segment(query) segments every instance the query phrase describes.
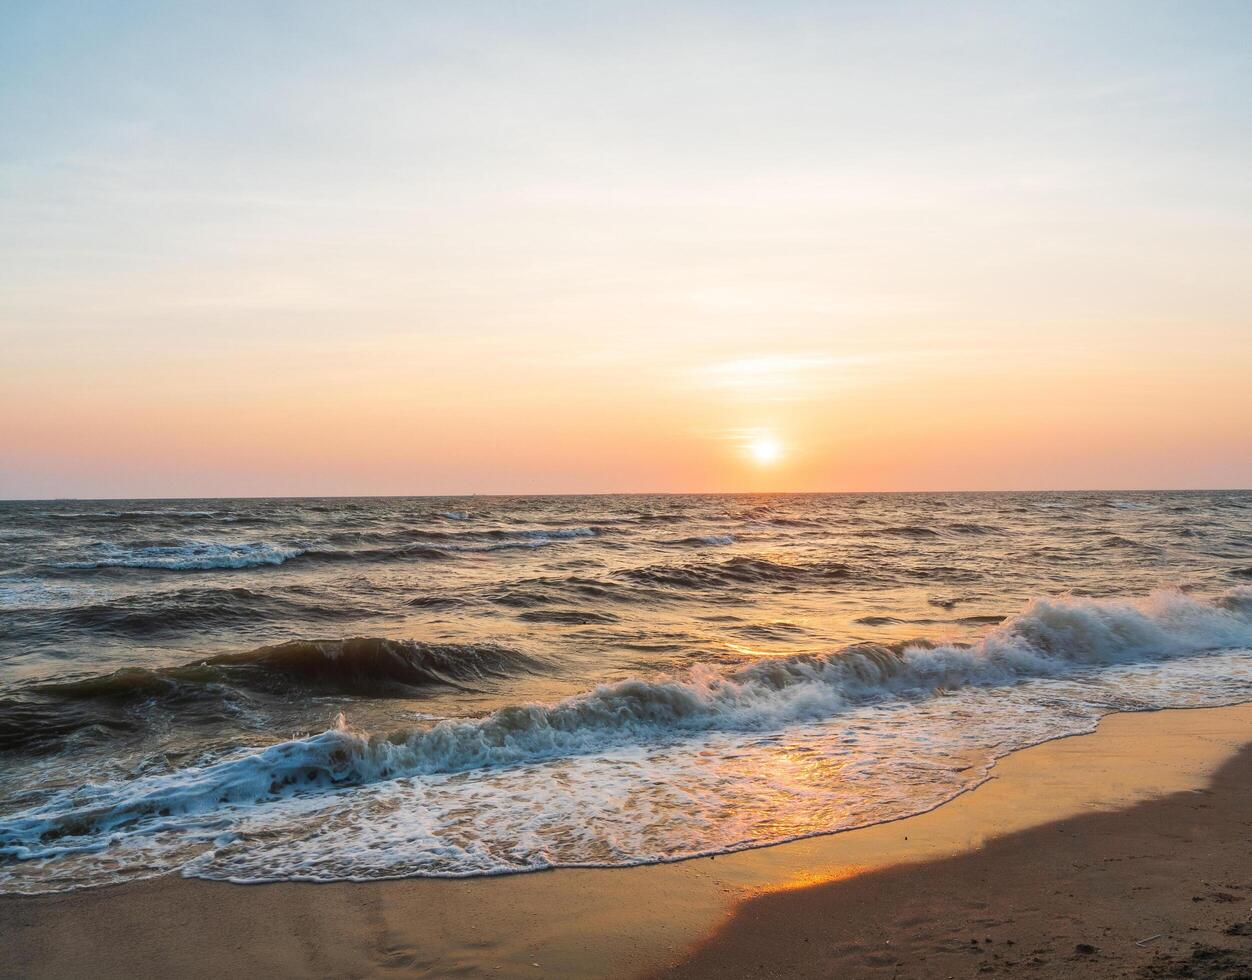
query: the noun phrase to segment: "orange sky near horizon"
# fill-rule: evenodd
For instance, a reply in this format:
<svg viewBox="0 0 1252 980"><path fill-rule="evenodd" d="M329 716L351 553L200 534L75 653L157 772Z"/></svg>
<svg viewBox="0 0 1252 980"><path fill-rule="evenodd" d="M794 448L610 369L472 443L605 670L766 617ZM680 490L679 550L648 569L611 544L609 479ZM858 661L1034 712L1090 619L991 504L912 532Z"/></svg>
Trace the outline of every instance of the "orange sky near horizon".
<svg viewBox="0 0 1252 980"><path fill-rule="evenodd" d="M252 352L226 383L190 366L150 364L128 376L124 365L101 374L94 364L53 401L37 391L50 380L27 374L23 401L43 406L10 435L11 451L71 480L80 469L107 471L100 496L128 496L151 485L174 496L490 492L762 491L1131 488L1242 485L1251 419L1235 397L1252 364L1138 360L1129 365L1112 356L1050 361L1029 355L999 357L993 373L979 354L950 358L911 355L846 365L814 356L742 358L710 365L657 367L606 358L603 364L531 363L506 355L481 359L470 384L450 366L413 356L353 364L349 357L332 369L284 368L286 354ZM751 448L761 439L777 442L780 458L762 463ZM5 417L20 418L20 404L12 404ZM94 409L115 398L107 414Z"/></svg>

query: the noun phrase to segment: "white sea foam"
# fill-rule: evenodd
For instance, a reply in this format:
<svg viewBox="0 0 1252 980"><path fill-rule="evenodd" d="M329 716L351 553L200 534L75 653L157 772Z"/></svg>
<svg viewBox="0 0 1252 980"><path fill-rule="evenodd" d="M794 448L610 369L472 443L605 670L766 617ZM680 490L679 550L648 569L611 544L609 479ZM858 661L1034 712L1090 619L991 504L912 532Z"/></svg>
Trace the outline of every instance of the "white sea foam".
<svg viewBox="0 0 1252 980"><path fill-rule="evenodd" d="M93 569L113 567L177 571L223 569L237 569L281 564L304 553L302 549L263 541L238 543L203 541L186 541L175 544L130 547L107 543L96 546L92 557L77 561L61 563L58 567L65 569Z"/></svg>
<svg viewBox="0 0 1252 980"><path fill-rule="evenodd" d="M1252 697L1252 591L1246 588L1209 603L1168 591L1138 603L1070 599L1035 602L972 646L855 647L828 655L773 658L739 668L619 681L552 705L516 705L477 719L448 719L387 737L368 736L341 722L324 733L161 774L81 787L0 819L0 888L37 891L64 882L107 881L157 867L238 880L484 874L560 865L638 863L742 847L886 819L929 807L976 782L997 754L1017 746L1089 728L1107 710L1232 702Z"/></svg>

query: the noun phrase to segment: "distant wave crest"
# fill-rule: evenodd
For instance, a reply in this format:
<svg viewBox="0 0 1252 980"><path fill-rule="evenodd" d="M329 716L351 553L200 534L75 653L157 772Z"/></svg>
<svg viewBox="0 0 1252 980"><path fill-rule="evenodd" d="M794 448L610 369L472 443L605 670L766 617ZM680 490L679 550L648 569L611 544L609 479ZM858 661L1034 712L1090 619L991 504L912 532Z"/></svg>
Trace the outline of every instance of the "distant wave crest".
<svg viewBox="0 0 1252 980"><path fill-rule="evenodd" d="M204 541L187 541L178 543L128 547L106 543L97 546L93 557L78 561L61 563L57 567L70 570L86 570L106 568L124 568L175 571L189 571L219 569L240 569L271 565L279 565L304 553L302 549L268 542L229 543Z"/></svg>

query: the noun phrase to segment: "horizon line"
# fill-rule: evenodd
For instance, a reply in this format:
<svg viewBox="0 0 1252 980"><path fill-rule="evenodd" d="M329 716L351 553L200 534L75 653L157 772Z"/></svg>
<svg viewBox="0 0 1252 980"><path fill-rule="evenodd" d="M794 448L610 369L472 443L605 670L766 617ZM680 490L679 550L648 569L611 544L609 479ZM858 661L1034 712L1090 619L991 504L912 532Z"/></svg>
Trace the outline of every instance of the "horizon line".
<svg viewBox="0 0 1252 980"><path fill-rule="evenodd" d="M360 500L515 498L589 497L613 497L788 496L921 495L929 496L973 494L1087 494L1252 493L1252 487L1116 488L1103 488L979 489L858 490L742 491L596 491L574 492L504 492L488 491L399 494L281 494L182 496L116 496L94 497L58 496L42 497L0 497L0 503L44 503L67 502L90 503L128 501L267 500Z"/></svg>

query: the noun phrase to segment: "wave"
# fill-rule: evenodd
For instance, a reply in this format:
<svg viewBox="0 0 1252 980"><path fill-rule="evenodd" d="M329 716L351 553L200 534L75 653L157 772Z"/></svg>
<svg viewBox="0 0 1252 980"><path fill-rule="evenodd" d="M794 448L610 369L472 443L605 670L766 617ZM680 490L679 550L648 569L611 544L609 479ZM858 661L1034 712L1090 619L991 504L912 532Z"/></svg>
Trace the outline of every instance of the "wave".
<svg viewBox="0 0 1252 980"><path fill-rule="evenodd" d="M101 541L91 546L87 558L53 564L52 569L66 572L121 568L177 572L244 569L280 565L293 560L337 562L450 559L461 553L540 548L558 541L596 536L601 532L592 526L509 530L470 531L453 533L411 528L387 532L338 532L319 544L292 544L267 541L233 542L194 540L118 543ZM336 542L362 543L378 547L335 547Z"/></svg>
<svg viewBox="0 0 1252 980"><path fill-rule="evenodd" d="M820 528L825 526L823 522L811 519L779 517L770 517L765 521L769 524L777 527L788 528Z"/></svg>
<svg viewBox="0 0 1252 980"><path fill-rule="evenodd" d="M471 600L458 596L434 594L418 595L407 601L406 605L410 607L429 609L445 609L468 605Z"/></svg>
<svg viewBox="0 0 1252 980"><path fill-rule="evenodd" d="M680 513L674 513L639 511L634 511L633 523L646 525L655 524L665 524L680 523L690 519L689 515Z"/></svg>
<svg viewBox="0 0 1252 980"><path fill-rule="evenodd" d="M853 708L902 698L919 699L972 686L993 687L1118 665L1174 658L1252 645L1252 592L1243 590L1207 604L1178 592L1158 593L1139 603L1072 599L1037 600L975 644L862 644L828 654L769 658L724 671L702 666L686 674L621 680L551 705L519 703L475 719L449 719L382 737L354 731L342 720L330 731L172 772L56 793L44 803L0 818L0 854L17 859L40 859L103 846L102 838L160 828L171 815L210 813L343 786L529 764L632 745L671 744L695 733L776 731L794 724L827 720ZM266 663L287 663L287 655L265 654ZM320 651L291 657L336 660Z"/></svg>
<svg viewBox="0 0 1252 980"><path fill-rule="evenodd" d="M916 525L906 525L867 529L855 532L856 536L861 537L895 536L918 539L935 538L940 536L940 532L932 528Z"/></svg>
<svg viewBox="0 0 1252 980"><path fill-rule="evenodd" d="M520 580L501 590L487 594L486 599L492 603L512 608L530 608L552 604L584 603L597 608L608 602L622 604L664 600L667 596L662 590L572 575L539 577Z"/></svg>
<svg viewBox="0 0 1252 980"><path fill-rule="evenodd" d="M589 611L569 610L531 610L518 615L518 619L528 622L549 623L567 625L580 625L611 624L619 622L619 618L609 613Z"/></svg>
<svg viewBox="0 0 1252 980"><path fill-rule="evenodd" d="M920 540L939 538L949 535L998 535L1003 533L1002 529L991 525L972 522L954 522L933 527L918 525L902 525L864 529L854 532L855 536L868 538L881 537L902 537Z"/></svg>
<svg viewBox="0 0 1252 980"><path fill-rule="evenodd" d="M848 566L838 562L825 561L791 564L760 558L737 556L720 562L662 563L618 570L609 578L599 579L580 576L542 577L522 580L487 596L490 602L516 608L529 608L554 604L584 603L598 607L606 602L628 604L681 600L688 593L707 595L722 590L733 590L748 586L786 591L808 585L821 587L845 579L850 573Z"/></svg>
<svg viewBox="0 0 1252 980"><path fill-rule="evenodd" d="M153 669L130 668L105 675L79 680L36 684L31 691L73 699L150 693L170 685L220 683L285 692L295 686L340 694L367 695L407 694L411 688L435 685L462 686L470 682L499 679L544 669L542 661L513 649L487 644L444 644L370 637L357 637L337 640L295 640L234 654L226 654L179 666Z"/></svg>
<svg viewBox="0 0 1252 980"><path fill-rule="evenodd" d="M463 553L488 552L512 549L528 549L544 547L556 541L595 536L599 533L595 528L579 527L575 528L469 531L452 532L410 528L389 532L341 533L331 536L330 542L360 542L385 546L358 548L310 548L303 553L304 560L343 561L379 561L413 559L448 559Z"/></svg>
<svg viewBox="0 0 1252 980"><path fill-rule="evenodd" d="M16 751L41 752L58 749L71 739L89 733L114 735L139 730L142 722L121 712L107 710L90 712L60 705L52 706L45 701L14 696L0 698L0 752Z"/></svg>
<svg viewBox="0 0 1252 980"><path fill-rule="evenodd" d="M661 541L660 544L671 546L700 547L705 546L723 546L733 544L736 539L734 534L717 534L715 535L699 535Z"/></svg>
<svg viewBox="0 0 1252 980"><path fill-rule="evenodd" d="M487 644L432 643L363 637L338 640L298 640L170 667L146 668L130 667L97 676L29 684L0 702L0 750L52 748L74 735L91 729L136 731L148 722L154 706L179 710L182 724L190 720L185 713L193 708L212 720L253 693L287 698L299 693L357 697L412 697L423 688L452 687L463 689L549 669L546 661L509 648Z"/></svg>
<svg viewBox="0 0 1252 980"><path fill-rule="evenodd" d="M259 591L241 588L188 588L162 592L125 595L106 602L81 605L17 610L9 616L10 629L41 637L53 636L66 629L133 638L151 637L197 629L249 626L256 623L294 619L307 622L334 622L366 615L372 611L343 601L320 599L305 589Z"/></svg>
<svg viewBox="0 0 1252 980"><path fill-rule="evenodd" d="M769 623L751 623L733 628L734 633L749 639L775 641L790 641L809 633L804 627L784 621L776 621Z"/></svg>
<svg viewBox="0 0 1252 980"><path fill-rule="evenodd" d="M518 529L494 529L478 533L485 537L504 540L517 538L530 540L539 539L570 539L597 536L600 532L599 528L584 526L569 527Z"/></svg>
<svg viewBox="0 0 1252 980"><path fill-rule="evenodd" d="M56 568L66 570L90 570L108 568L123 568L171 571L198 571L218 569L240 569L271 565L280 565L305 553L302 549L264 541L240 543L200 541L130 547L109 543L95 545L96 557L57 564Z"/></svg>
<svg viewBox="0 0 1252 980"><path fill-rule="evenodd" d="M643 584L681 590L704 590L745 585L775 586L784 587L802 584L821 584L843 579L850 573L848 566L839 562L823 561L795 564L789 564L762 558L739 556L720 562L712 563L660 564L625 570L617 574L623 577Z"/></svg>
<svg viewBox="0 0 1252 980"><path fill-rule="evenodd" d="M293 641L238 654L223 655L203 661L205 666L231 671L243 669L262 672L265 677L300 681L310 686L328 687L337 693L374 694L394 692L397 687L406 688L434 685L461 686L471 682L502 679L544 669L542 660L509 648L488 644L431 643L419 641L364 637L339 640Z"/></svg>
<svg viewBox="0 0 1252 980"><path fill-rule="evenodd" d="M312 548L301 553L301 560L305 562L356 562L410 560L446 560L456 558L455 554L448 549L419 544L410 544L399 546L348 549L336 548Z"/></svg>
<svg viewBox="0 0 1252 980"><path fill-rule="evenodd" d="M988 535L1003 533L999 528L989 525L970 522L958 522L947 525L947 530L959 534Z"/></svg>
<svg viewBox="0 0 1252 980"><path fill-rule="evenodd" d="M49 512L38 516L54 520L72 520L78 522L113 522L137 520L148 520L153 518L190 519L211 518L224 513L221 511L151 509L140 510L63 512L59 511Z"/></svg>
<svg viewBox="0 0 1252 980"><path fill-rule="evenodd" d="M1132 550L1147 554L1158 553L1163 551L1162 545L1146 541L1140 541L1126 538L1116 535L1111 535L1105 539L1101 541L1101 546L1108 549Z"/></svg>
<svg viewBox="0 0 1252 980"><path fill-rule="evenodd" d="M466 543L563 539L594 536L600 532L591 528L573 528L507 530L499 529L477 530L442 530L419 527L403 527L389 530L359 530L339 531L331 534L324 540L335 545L371 544L394 545L424 543L451 547Z"/></svg>

